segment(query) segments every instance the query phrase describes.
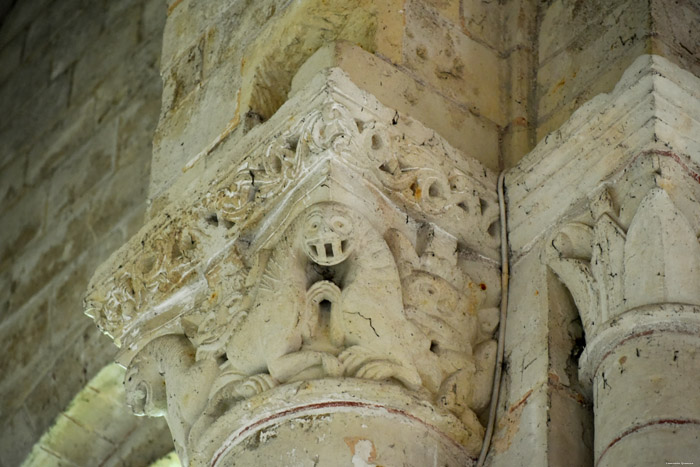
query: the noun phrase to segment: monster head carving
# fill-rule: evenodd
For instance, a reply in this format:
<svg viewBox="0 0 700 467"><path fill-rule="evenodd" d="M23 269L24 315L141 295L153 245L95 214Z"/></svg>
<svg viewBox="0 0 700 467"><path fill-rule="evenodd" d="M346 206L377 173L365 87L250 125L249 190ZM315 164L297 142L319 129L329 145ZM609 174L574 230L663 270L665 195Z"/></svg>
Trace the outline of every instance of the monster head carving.
<svg viewBox="0 0 700 467"><path fill-rule="evenodd" d="M308 257L314 262L323 266L332 266L343 262L351 254L353 247L352 237L353 231L352 219L337 206L323 205L311 210L307 215L303 228L303 248Z"/></svg>
<svg viewBox="0 0 700 467"><path fill-rule="evenodd" d="M131 363L126 373L124 382L127 404L137 416L164 416L167 409L166 404L167 400L164 377L158 372L157 365L157 359L150 359L147 351L146 355L138 354Z"/></svg>

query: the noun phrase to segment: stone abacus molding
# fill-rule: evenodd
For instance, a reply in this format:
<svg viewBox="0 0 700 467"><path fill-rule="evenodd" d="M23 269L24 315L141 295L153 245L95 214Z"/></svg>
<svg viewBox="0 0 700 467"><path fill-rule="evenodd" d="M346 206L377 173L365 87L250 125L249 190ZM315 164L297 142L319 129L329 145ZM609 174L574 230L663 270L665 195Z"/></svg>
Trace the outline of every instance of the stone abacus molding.
<svg viewBox="0 0 700 467"><path fill-rule="evenodd" d="M665 462L697 458L697 440L700 433L700 400L696 391L700 362L695 355L700 349L700 150L700 80L660 56L642 56L629 68L612 93L598 96L575 113L571 120L544 140L507 176L510 238L515 259L534 248L540 248L542 260L572 293L585 330L586 347L579 361L580 380L592 387L595 418L595 465L604 466Z"/></svg>
<svg viewBox="0 0 700 467"><path fill-rule="evenodd" d="M128 401L137 414L166 415L181 459L193 465L227 464L243 455L240 447L275 423L297 417L332 413L338 421L354 412L403 421L409 438L419 432L436 442L447 465L470 465L480 450L484 430L477 417L488 405L495 362L495 341L500 293L498 208L495 174L447 145L441 137L414 120L380 104L375 98L357 88L340 69L331 69L318 75L305 89L285 104L268 122L251 130L233 149L224 144L189 186L169 192L170 203L95 273L85 300L87 313L121 348L118 360L128 367L126 382Z"/></svg>

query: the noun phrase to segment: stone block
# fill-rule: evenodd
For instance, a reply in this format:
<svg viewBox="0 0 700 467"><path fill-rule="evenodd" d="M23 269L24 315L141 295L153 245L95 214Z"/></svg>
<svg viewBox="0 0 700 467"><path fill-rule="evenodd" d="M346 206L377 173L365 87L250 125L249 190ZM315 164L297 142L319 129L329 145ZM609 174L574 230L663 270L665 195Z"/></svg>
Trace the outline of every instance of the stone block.
<svg viewBox="0 0 700 467"><path fill-rule="evenodd" d="M71 419L62 414L57 419L55 427L55 435L53 430L42 440L42 444L51 451L60 453L69 461L74 464L81 465L100 465L102 461L102 453L112 451L116 447L114 443L95 435L88 429L77 424Z"/></svg>
<svg viewBox="0 0 700 467"><path fill-rule="evenodd" d="M26 302L35 294L44 288L51 279L73 261L75 256L91 246L96 240L89 230L87 222L82 216L85 208L81 208L74 217L60 224L51 226L51 234L36 238L12 263L13 280L16 284L16 289L12 296L14 305L20 306Z"/></svg>
<svg viewBox="0 0 700 467"><path fill-rule="evenodd" d="M55 453L50 452L35 445L35 446L25 460L28 465L37 465L49 467L74 467L73 464L64 459Z"/></svg>
<svg viewBox="0 0 700 467"><path fill-rule="evenodd" d="M212 2L205 0L184 0L171 3L168 8L168 16L163 35L163 51L161 61L163 69L169 68L176 58L200 39L215 23L233 21L238 24L236 18L243 14L247 16L252 13L254 20L264 19L262 24L253 22L245 27L235 27L228 30L226 40L233 36L240 37L244 31L259 31L264 21L270 18L278 9L282 10L286 6L284 0L268 0L256 2L252 5L241 2Z"/></svg>
<svg viewBox="0 0 700 467"><path fill-rule="evenodd" d="M42 134L49 127L55 124L59 116L66 108L70 87L68 74L64 73L51 82L48 87L39 87L31 97L21 102L22 106L14 111L9 111L7 115L12 115L13 119L0 129L0 164L4 164L18 154L28 150L36 142L37 136ZM18 101L11 100L8 108Z"/></svg>
<svg viewBox="0 0 700 467"><path fill-rule="evenodd" d="M82 297L86 288L90 277L100 260L89 255L81 254L73 264L58 274L52 287L54 298L49 311L51 326L51 344L60 349L75 332L89 324L89 319L83 313ZM119 230L114 232L121 239Z"/></svg>
<svg viewBox="0 0 700 467"><path fill-rule="evenodd" d="M90 99L76 106L72 106L64 111L62 119L39 138L27 151L28 164L27 171L27 184L33 186L50 178L58 165L93 135L96 123L94 99Z"/></svg>
<svg viewBox="0 0 700 467"><path fill-rule="evenodd" d="M512 7L509 5L504 6L501 2L478 0L467 0L459 2L444 0L430 3L447 4L462 4L456 6L459 10L462 30L466 35L487 45L491 48L498 51L503 50L503 40L504 32L502 26L505 9ZM447 19L451 19L451 15L446 15L444 7L439 10ZM519 2L508 2L512 4Z"/></svg>
<svg viewBox="0 0 700 467"><path fill-rule="evenodd" d="M425 3L439 13L444 18L456 24L460 24L462 6L460 0L427 0ZM465 10L471 11L471 8L465 6Z"/></svg>
<svg viewBox="0 0 700 467"><path fill-rule="evenodd" d="M71 102L80 101L90 94L100 82L107 78L112 71L124 65L132 56L139 40L139 25L141 13L141 5L134 4L119 15L115 22L98 37L85 52L74 68L71 95ZM120 44L115 49L114 44Z"/></svg>
<svg viewBox="0 0 700 467"><path fill-rule="evenodd" d="M3 65L0 71L0 86L13 74L20 65L25 37L25 32L23 30L15 36L7 43L0 47L0 61Z"/></svg>
<svg viewBox="0 0 700 467"><path fill-rule="evenodd" d="M231 74L225 69L221 69L204 83L202 88L190 94L182 104L179 110L161 119L154 137L150 192L149 197L153 198L170 185L174 178L181 174L186 164L221 136L229 133L237 111L237 94L240 78Z"/></svg>
<svg viewBox="0 0 700 467"><path fill-rule="evenodd" d="M662 0L651 1L652 33L652 53L664 56L695 75L700 77L700 42L696 33L700 19L700 4L691 0L678 0L671 4Z"/></svg>
<svg viewBox="0 0 700 467"><path fill-rule="evenodd" d="M251 111L265 119L269 119L286 100L292 79L299 68L316 50L333 41L344 40L358 45L367 51L381 55L393 62L400 58L396 49L400 39L392 36L399 16L398 26L404 27L402 10L387 8L392 2L381 2L377 5L363 0L354 0L350 2L311 0L294 4L280 18L262 31L246 50L242 60L241 71L242 81L240 101L241 118ZM394 14L387 30L376 27L380 17ZM379 31L383 32L381 41Z"/></svg>
<svg viewBox="0 0 700 467"><path fill-rule="evenodd" d="M148 463L155 463L169 453L173 453L167 458L179 463L179 458L173 450L173 441L170 432L164 418L144 419L142 416L137 423L136 429L126 440L121 443L119 451L110 457L110 459L123 459L123 462L128 465L134 465L141 462Z"/></svg>
<svg viewBox="0 0 700 467"><path fill-rule="evenodd" d="M8 319L12 311L11 306L11 302L10 295L12 291L12 279L11 272L10 268L5 268L0 271L0 290L6 291L4 295L0 299L0 315L1 319Z"/></svg>
<svg viewBox="0 0 700 467"><path fill-rule="evenodd" d="M517 396L512 404L507 405L501 404L504 408L498 411L491 449L487 459L487 465L494 467L521 467L544 466L550 465L547 459L547 412L549 404L546 383Z"/></svg>
<svg viewBox="0 0 700 467"><path fill-rule="evenodd" d="M96 326L92 325L87 325L75 338L75 344L72 348L72 358L77 359L80 363L83 373L88 381L92 379L99 371L107 365L114 362L115 356L117 349L109 338L100 332Z"/></svg>
<svg viewBox="0 0 700 467"><path fill-rule="evenodd" d="M410 115L437 132L455 147L493 169L498 169L498 128L492 122L474 115L468 109L461 107L429 87L422 84L413 77L388 63L380 58L346 42L338 42L317 52L298 72L292 83L292 95L317 72L324 68L338 66L349 74L354 83L375 96L386 105L394 107L401 114Z"/></svg>
<svg viewBox="0 0 700 467"><path fill-rule="evenodd" d="M117 158L116 165L117 170L140 160L150 160L152 156L152 142L153 134L157 124L160 112L160 103L156 92L160 86L148 86L154 91L143 97L136 99L130 100L127 106L118 116Z"/></svg>
<svg viewBox="0 0 700 467"><path fill-rule="evenodd" d="M28 113L28 104L35 102L34 97L42 92L49 85L49 79L50 65L48 61L36 61L23 64L13 70L8 79L0 88L0 102L2 102L4 111L0 118L0 128L3 128L17 121L18 115ZM50 101L45 103L50 105Z"/></svg>
<svg viewBox="0 0 700 467"><path fill-rule="evenodd" d="M21 408L12 414L3 414L3 419L0 429L0 458L5 465L10 466L20 465L31 450L33 442L36 436L28 416L24 408Z"/></svg>
<svg viewBox="0 0 700 467"><path fill-rule="evenodd" d="M113 169L116 156L117 132L118 122L114 121L99 126L95 135L69 158L61 162L52 176L50 182L48 213L48 221L54 225L76 208L77 204L94 185L103 183L102 181Z"/></svg>
<svg viewBox="0 0 700 467"><path fill-rule="evenodd" d="M208 76L221 68L229 68L232 73L240 74L241 61L246 47L256 39L257 35L250 31L258 32L263 30L268 22L278 14L282 13L286 7L281 1L259 1L252 5L247 5L241 2L235 2L227 6L227 8L207 21L205 30L202 34L204 45L203 74ZM198 35L189 40L194 44L200 39ZM176 61L174 56L168 63ZM180 51L187 49L183 47ZM166 25L166 30L170 21Z"/></svg>
<svg viewBox="0 0 700 467"><path fill-rule="evenodd" d="M501 98L501 74L503 63L496 51L466 36L460 28L443 19L433 11L416 1L412 1L406 4L406 23L407 31L403 46L403 63L417 78L448 98L499 125L505 125L506 119Z"/></svg>
<svg viewBox="0 0 700 467"><path fill-rule="evenodd" d="M513 167L532 149L533 145L531 141L531 132L528 128L520 127L512 127L505 130L502 136L502 152L503 168L506 169Z"/></svg>
<svg viewBox="0 0 700 467"><path fill-rule="evenodd" d="M613 25L611 33L620 30L620 21L625 22L625 15L635 14L648 15L649 11L648 4L627 0L591 0L583 2L572 0L555 0L541 7L538 37L539 58L540 64L545 62L564 49L580 50L584 44L603 33L606 21L602 18L609 17L612 13L612 18L607 20L608 25L611 20ZM626 41L628 36L622 35Z"/></svg>
<svg viewBox="0 0 700 467"><path fill-rule="evenodd" d="M163 114L167 114L177 109L187 96L201 85L203 78L203 56L204 42L202 38L201 40L196 42L179 56L168 69L163 70L163 87L162 110Z"/></svg>
<svg viewBox="0 0 700 467"><path fill-rule="evenodd" d="M46 358L44 354L31 345L26 344L30 342L48 342L50 331L48 316L49 301L35 300L31 306L15 314L9 320L4 320L0 326L0 345L1 353L5 356L0 363L0 370L3 375L16 375L18 370L27 368L38 360ZM3 387L11 380L3 380ZM50 351L47 347L46 352Z"/></svg>
<svg viewBox="0 0 700 467"><path fill-rule="evenodd" d="M6 164L0 168L0 213L8 210L12 206L14 202L22 196L25 186L27 159L25 153L20 153Z"/></svg>
<svg viewBox="0 0 700 467"><path fill-rule="evenodd" d="M146 42L153 40L162 43L163 30L164 28L167 16L167 5L161 0L146 0L143 6L143 10L141 24L141 36Z"/></svg>
<svg viewBox="0 0 700 467"><path fill-rule="evenodd" d="M26 30L27 26L44 10L46 6L51 0L36 0L38 1L26 2L19 6L16 6L9 11L3 21L2 28L0 28L0 47L5 45Z"/></svg>
<svg viewBox="0 0 700 467"><path fill-rule="evenodd" d="M53 38L60 32L70 25L71 21L75 18L92 3L97 3L86 0L72 0L68 1L58 2L54 1L49 3L36 14L28 29L24 55L27 60L34 60L43 62L42 57Z"/></svg>
<svg viewBox="0 0 700 467"><path fill-rule="evenodd" d="M610 77L606 83L609 91L615 85L622 73L638 56L647 52L649 44L648 11L644 8L636 8L638 2L633 2L633 7L628 0L588 27L585 32L566 48L539 67L537 88L538 100L537 107L538 117L542 120L580 95L589 87L601 87L600 81L604 77ZM611 69L619 70L617 76L609 74ZM596 94L589 94L589 98Z"/></svg>
<svg viewBox="0 0 700 467"><path fill-rule="evenodd" d="M100 243L104 242L116 248L126 239L121 231L113 241L107 242L107 239L117 224L133 210L141 212L145 209L145 203L150 175L150 160L143 158L118 170L100 186L96 188L91 196L89 211L86 216L88 224L93 233L100 238ZM124 190L125 183L129 185L131 190ZM105 246L104 251L111 251Z"/></svg>
<svg viewBox="0 0 700 467"><path fill-rule="evenodd" d="M531 50L526 48L513 50L508 56L503 67L503 89L507 90L503 99L504 105L504 111L508 119L507 126L524 128L533 126L535 122L530 122L531 115L534 115L533 106L531 101L533 98L532 93L535 77L533 73L535 58Z"/></svg>
<svg viewBox="0 0 700 467"><path fill-rule="evenodd" d="M128 412L124 399L116 400L89 386L78 394L75 400L71 403L70 412L71 418L78 420L82 426L101 438L112 442L115 446L119 446L141 422L137 422L135 416ZM104 422L109 419L114 420L113 424ZM120 392L123 398L123 387ZM118 382L121 386L123 380Z"/></svg>
<svg viewBox="0 0 700 467"><path fill-rule="evenodd" d="M502 11L502 29L503 37L500 52L507 55L510 51L520 48L531 48L537 33L537 13L538 11L535 0L517 0L507 2L501 5Z"/></svg>
<svg viewBox="0 0 700 467"><path fill-rule="evenodd" d="M640 41L622 56L605 68L601 69L600 73L593 80L586 84L579 83L572 84L570 88L563 86L558 90L554 91L554 95L561 93L562 100L556 103L554 97L548 100L556 106L554 110L548 114L540 114L536 132L536 142L541 141L547 134L556 130L564 124L578 108L599 94L610 92L619 81L623 74L642 53L646 50L647 46L646 42Z"/></svg>
<svg viewBox="0 0 700 467"><path fill-rule="evenodd" d="M24 401L24 405L32 424L37 434L43 434L50 428L60 411L64 408L68 401L61 401L58 392L58 388L64 384L68 387L74 386L76 382L80 381L79 373L77 378L72 375L70 378L65 377L69 374L59 375L55 374L52 370L42 376L38 383Z"/></svg>
<svg viewBox="0 0 700 467"><path fill-rule="evenodd" d="M546 465L557 466L585 467L594 465L593 452L593 414L591 404L580 401L576 396L563 389L552 387L550 391L548 416L549 424L549 433L547 451L548 461Z"/></svg>
<svg viewBox="0 0 700 467"><path fill-rule="evenodd" d="M55 34L48 45L46 52L40 59L51 62L50 78L53 79L62 73L82 57L85 50L96 41L102 29L103 25L101 21L96 21L92 18L100 17L102 6L97 2L91 2L83 9L79 9L74 17L57 29ZM118 4L122 2L114 2Z"/></svg>
<svg viewBox="0 0 700 467"><path fill-rule="evenodd" d="M109 121L120 113L136 97L156 96L151 98L159 103L162 92L161 81L158 72L158 63L161 45L160 39L153 39L142 44L133 52L133 56L122 65L114 69L98 84L93 93L95 104L95 112L98 123Z"/></svg>
<svg viewBox="0 0 700 467"><path fill-rule="evenodd" d="M20 253L25 246L42 233L46 217L46 210L48 202L46 186L27 191L11 208L0 214L0 223L3 233L0 239L0 268L7 268Z"/></svg>
<svg viewBox="0 0 700 467"><path fill-rule="evenodd" d="M546 270L542 265L536 252L530 252L511 265L511 277L509 287L509 296L518 298L509 301L508 308L505 343L505 354L508 368L507 375L508 382L507 391L502 391L500 400L502 405L511 407L517 404L528 391L538 391L540 387L546 383L548 378L549 358L547 341L549 332L547 296Z"/></svg>

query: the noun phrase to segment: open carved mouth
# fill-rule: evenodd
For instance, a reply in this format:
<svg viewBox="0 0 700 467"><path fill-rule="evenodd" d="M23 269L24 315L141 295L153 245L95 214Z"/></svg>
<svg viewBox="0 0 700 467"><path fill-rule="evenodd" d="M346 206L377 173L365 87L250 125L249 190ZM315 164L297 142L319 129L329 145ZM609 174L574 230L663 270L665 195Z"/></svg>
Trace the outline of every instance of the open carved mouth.
<svg viewBox="0 0 700 467"><path fill-rule="evenodd" d="M306 253L311 260L321 265L328 266L336 265L347 259L351 250L351 246L349 240L342 240L338 237L333 239L318 239L308 240L305 244Z"/></svg>

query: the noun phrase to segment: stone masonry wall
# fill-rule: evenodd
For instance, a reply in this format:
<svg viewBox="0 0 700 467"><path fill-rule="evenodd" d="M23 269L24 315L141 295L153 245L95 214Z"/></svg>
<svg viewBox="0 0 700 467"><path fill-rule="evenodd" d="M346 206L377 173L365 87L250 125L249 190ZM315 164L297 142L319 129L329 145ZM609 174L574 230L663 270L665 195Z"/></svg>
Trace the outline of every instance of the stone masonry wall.
<svg viewBox="0 0 700 467"><path fill-rule="evenodd" d="M575 110L598 94L611 91L624 72L636 58L643 54L661 55L696 75L700 75L700 39L697 32L700 21L700 3L694 0L550 0L540 4L538 16L537 55L537 82L533 110L536 114L536 141L541 140L546 134L559 128Z"/></svg>
<svg viewBox="0 0 700 467"><path fill-rule="evenodd" d="M324 67L337 66L347 72L355 83L401 114L409 113L458 148L493 169L512 164L529 150L527 109L530 95L532 36L535 16L528 0L485 1L481 0L404 0L298 1L281 0L217 2L201 0L169 0L169 18L165 28L161 71L164 81L163 109L154 140L152 181L150 191L154 212L167 203L163 193L175 183L185 186L200 175L207 156L215 157L215 148L223 141L237 141L250 127L266 119L315 72ZM308 74L292 82L304 63Z"/></svg>
<svg viewBox="0 0 700 467"><path fill-rule="evenodd" d="M112 361L115 348L83 313L81 298L96 266L141 227L144 218L152 149L151 143L160 108L161 86L158 70L166 8L163 0L19 0L0 24L0 333L0 466L17 466L69 402L100 368Z"/></svg>

